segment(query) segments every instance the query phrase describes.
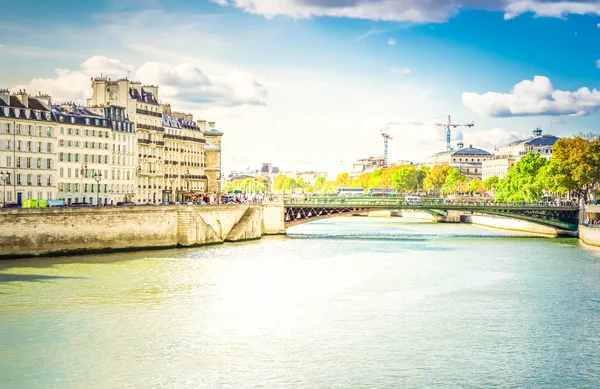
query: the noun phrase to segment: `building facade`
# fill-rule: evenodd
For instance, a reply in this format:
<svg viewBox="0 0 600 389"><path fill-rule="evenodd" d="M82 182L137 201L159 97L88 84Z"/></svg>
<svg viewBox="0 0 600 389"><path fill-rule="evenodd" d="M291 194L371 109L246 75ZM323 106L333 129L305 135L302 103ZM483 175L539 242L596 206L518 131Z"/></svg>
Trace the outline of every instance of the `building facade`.
<svg viewBox="0 0 600 389"><path fill-rule="evenodd" d="M378 169L385 168L386 164L385 158L382 156L380 157L371 157L359 159L354 162L353 165L352 171L350 175L353 177L357 177L364 173L372 172Z"/></svg>
<svg viewBox="0 0 600 389"><path fill-rule="evenodd" d="M435 154L428 159L429 165L447 164L459 170L459 173L465 175L468 180L478 178L482 178L482 170L483 162L493 157L492 154L482 149L475 148L471 145L465 148L463 143L459 142L457 145L457 149L453 149Z"/></svg>
<svg viewBox="0 0 600 389"><path fill-rule="evenodd" d="M3 205L7 203L20 203L27 199L38 199L42 200L55 199L57 194L56 165L56 148L57 144L56 133L56 124L52 117L51 97L46 95L30 96L23 90L12 94L6 89L1 89L0 94L0 182L2 193L0 199Z"/></svg>
<svg viewBox="0 0 600 389"><path fill-rule="evenodd" d="M108 120L110 126L111 152L109 179L110 185L108 192L109 204L116 204L120 202L134 202L136 192L137 158L137 138L134 123L128 119L125 107L112 105L109 107L88 107L89 110L102 116Z"/></svg>
<svg viewBox="0 0 600 389"><path fill-rule="evenodd" d="M199 126L193 119L192 114L176 112L172 112L170 105L166 104L163 108L164 112L163 117L165 148L165 185L166 189L163 196L166 201L193 201L207 194L208 179L205 173L205 142L204 135Z"/></svg>
<svg viewBox="0 0 600 389"><path fill-rule="evenodd" d="M109 190L111 163L111 151L112 141L110 135L111 130L109 120L73 103L68 103L53 107L53 113L54 119L57 123L57 151L58 189L57 198L64 200L67 204L84 203L99 205L109 204Z"/></svg>
<svg viewBox="0 0 600 389"><path fill-rule="evenodd" d="M541 156L547 159L551 159L553 146L561 138L548 134L542 134L542 130L540 128L536 128L533 132L533 136L529 139L519 140L498 148L496 154L502 156L510 156L519 158L531 152L535 152L540 153Z"/></svg>
<svg viewBox="0 0 600 389"><path fill-rule="evenodd" d="M485 180L493 176L498 176L500 179L505 178L510 170L514 165L519 158L512 156L495 156L487 160L482 163L482 179Z"/></svg>

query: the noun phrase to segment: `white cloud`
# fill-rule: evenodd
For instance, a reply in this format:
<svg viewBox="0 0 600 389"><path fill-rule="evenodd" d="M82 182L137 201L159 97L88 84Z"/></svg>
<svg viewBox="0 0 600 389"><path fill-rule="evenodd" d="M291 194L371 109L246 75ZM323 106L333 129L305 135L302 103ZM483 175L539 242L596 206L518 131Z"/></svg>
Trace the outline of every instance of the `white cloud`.
<svg viewBox="0 0 600 389"><path fill-rule="evenodd" d="M393 38L389 38L388 43L388 45L395 45L397 43L395 39Z"/></svg>
<svg viewBox="0 0 600 389"><path fill-rule="evenodd" d="M94 56L85 61L81 66L81 70L56 69L56 76L52 78L36 78L25 84L15 86L14 89L25 89L31 92L41 92L50 94L55 101L74 101L83 104L91 91L91 78L102 74L107 75L124 76L122 71L134 71L135 78L144 84L152 84L159 85L159 98L166 98L173 102L196 106L234 106L247 104L254 105L266 105L268 92L266 87L258 82L252 75L238 70L233 70L223 74L215 74L212 80L197 67L189 63L172 65L156 62L147 62L136 69L115 59Z"/></svg>
<svg viewBox="0 0 600 389"><path fill-rule="evenodd" d="M406 67L402 68L398 68L394 67L395 68L391 68L391 72L397 74L402 74L404 75L409 74L411 73L411 69Z"/></svg>
<svg viewBox="0 0 600 389"><path fill-rule="evenodd" d="M1 48L5 47L1 44L0 43L0 48Z"/></svg>
<svg viewBox="0 0 600 389"><path fill-rule="evenodd" d="M81 65L82 71L86 74L93 76L98 76L101 74L105 76L111 76L122 77L127 76L127 72L133 70L133 66L122 63L118 60L101 56L92 56Z"/></svg>
<svg viewBox="0 0 600 389"><path fill-rule="evenodd" d="M600 28L600 23L599 24L598 22L597 27Z"/></svg>
<svg viewBox="0 0 600 389"><path fill-rule="evenodd" d="M240 8L247 12L261 15L270 18L280 15L289 16L296 19L325 16L390 21L431 22L444 22L464 8L497 11L505 12L505 19L511 19L525 13L532 13L537 16L552 17L563 17L569 14L595 14L600 15L600 5L597 1L581 0L431 0L276 0L211 0L223 6L230 5Z"/></svg>
<svg viewBox="0 0 600 389"><path fill-rule="evenodd" d="M56 74L55 78L34 78L28 84L17 85L12 88L13 90L24 89L33 94L37 92L45 93L51 95L54 102L74 101L82 103L86 99L91 83L90 76L78 71L73 71L65 69L55 69Z"/></svg>
<svg viewBox="0 0 600 389"><path fill-rule="evenodd" d="M598 111L600 104L600 92L595 89L591 91L588 87L581 88L574 92L555 90L549 78L541 76L535 76L533 81L525 80L515 85L509 94L493 92L488 92L482 95L474 92L463 92L462 101L465 106L482 116L502 117L513 116L554 115L561 115L584 116Z"/></svg>

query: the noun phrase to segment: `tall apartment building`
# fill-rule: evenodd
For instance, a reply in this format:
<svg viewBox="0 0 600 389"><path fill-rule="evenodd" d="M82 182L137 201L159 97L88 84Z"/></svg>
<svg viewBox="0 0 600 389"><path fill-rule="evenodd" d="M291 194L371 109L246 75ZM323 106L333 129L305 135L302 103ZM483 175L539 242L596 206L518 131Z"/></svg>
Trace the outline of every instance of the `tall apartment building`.
<svg viewBox="0 0 600 389"><path fill-rule="evenodd" d="M176 112L172 112L169 104L164 104L163 124L165 128L164 138L165 142L165 187L170 188L165 193L166 201L182 201L193 200L207 194L208 184L208 178L205 173L205 143L204 134L200 129L198 123L193 120L192 114Z"/></svg>
<svg viewBox="0 0 600 389"><path fill-rule="evenodd" d="M65 200L67 204L83 202L96 205L98 204L110 204L109 190L110 180L112 139L110 135L111 127L109 120L73 103L68 103L53 107L53 114L58 126L57 130L58 148L57 146L58 190L57 198Z"/></svg>
<svg viewBox="0 0 600 389"><path fill-rule="evenodd" d="M109 175L110 185L108 190L109 194L109 203L114 204L121 202L131 202L135 200L136 189L137 160L138 162L137 149L137 137L133 122L128 119L125 108L114 105L108 107L88 107L89 110L102 116L108 120L111 128L111 163Z"/></svg>
<svg viewBox="0 0 600 389"><path fill-rule="evenodd" d="M1 192L0 203L19 203L26 199L54 199L57 193L56 176L56 124L53 120L51 108L51 97L46 95L30 96L23 90L12 94L6 89L1 89L0 94L0 187Z"/></svg>
<svg viewBox="0 0 600 389"><path fill-rule="evenodd" d="M164 165L163 161L164 149L162 107L158 101L158 87L153 85L143 86L138 82L122 79L112 81L104 77L93 79L92 85L93 93L92 98L88 100L88 105L94 107L108 107L113 105L124 107L129 118L135 125L135 130L137 137L137 182L136 199L138 203L152 203L163 201L164 179Z"/></svg>

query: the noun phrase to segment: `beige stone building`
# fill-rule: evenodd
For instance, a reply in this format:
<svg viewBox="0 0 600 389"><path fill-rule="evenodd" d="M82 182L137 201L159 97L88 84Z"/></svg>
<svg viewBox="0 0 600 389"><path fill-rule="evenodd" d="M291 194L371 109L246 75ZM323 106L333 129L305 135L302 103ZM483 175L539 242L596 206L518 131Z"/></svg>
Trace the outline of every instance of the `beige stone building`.
<svg viewBox="0 0 600 389"><path fill-rule="evenodd" d="M468 147L464 147L464 143L460 142L457 145L457 149L453 149L435 154L428 158L428 164L430 165L447 164L459 170L460 173L465 175L467 179L482 178L482 170L483 162L493 157L492 154L482 149L475 148L471 145Z"/></svg>
<svg viewBox="0 0 600 389"><path fill-rule="evenodd" d="M98 115L83 107L70 103L54 106L53 113L54 119L57 123L57 138L58 142L57 151L58 189L57 198L65 200L66 204L81 203L99 205L110 203L109 194L111 163L111 149L112 144L110 122L105 117Z"/></svg>
<svg viewBox="0 0 600 389"><path fill-rule="evenodd" d="M6 89L1 89L0 94L0 191L0 203L19 203L27 199L55 199L57 191L56 168L56 124L53 120L52 115L51 98L46 95L30 96L24 90L12 94Z"/></svg>
<svg viewBox="0 0 600 389"><path fill-rule="evenodd" d="M103 77L93 79L92 85L93 93L92 98L88 100L88 105L95 107L107 107L113 105L124 107L129 118L134 123L137 137L137 165L136 169L137 181L136 199L138 203L155 203L163 201L164 179L165 172L164 167L164 130L162 116L162 107L158 101L158 87L153 85L142 86L141 83L123 79L112 81Z"/></svg>
<svg viewBox="0 0 600 389"><path fill-rule="evenodd" d="M505 178L510 170L514 165L519 158L512 156L495 156L483 162L482 167L482 179L485 180L493 176L497 176L500 178Z"/></svg>
<svg viewBox="0 0 600 389"><path fill-rule="evenodd" d="M202 197L207 194L208 186L207 177L205 173L205 147L206 141L203 133L200 129L199 124L193 120L193 115L188 113L172 112L170 104L164 104L163 125L165 129L164 137L165 143L165 163L165 201L193 201Z"/></svg>
<svg viewBox="0 0 600 389"><path fill-rule="evenodd" d="M138 158L137 153L137 137L134 124L128 119L125 108L114 105L107 107L89 107L88 109L100 115L109 121L111 133L110 137L111 141L110 147L111 151L110 172L109 170L110 177L107 177L110 183L108 190L108 204L116 204L120 202L134 202L137 186L136 171Z"/></svg>
<svg viewBox="0 0 600 389"><path fill-rule="evenodd" d="M533 132L533 136L530 138L516 141L504 146L498 148L496 154L501 156L521 158L531 152L536 152L546 159L550 159L552 155L552 151L554 144L561 138L548 134L542 134L542 130L540 128L536 128Z"/></svg>

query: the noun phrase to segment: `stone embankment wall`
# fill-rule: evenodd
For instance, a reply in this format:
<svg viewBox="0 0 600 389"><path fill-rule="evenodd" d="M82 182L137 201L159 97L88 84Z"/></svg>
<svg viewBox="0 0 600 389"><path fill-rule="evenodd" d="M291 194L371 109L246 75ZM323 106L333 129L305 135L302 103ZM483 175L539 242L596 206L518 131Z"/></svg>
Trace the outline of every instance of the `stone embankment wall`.
<svg viewBox="0 0 600 389"><path fill-rule="evenodd" d="M282 207L264 205L230 205L208 206L177 205L175 206L145 206L123 207L81 208L11 209L0 211L0 258L10 258L56 254L81 253L109 250L125 250L203 245L260 238L264 234L273 234L285 232Z"/></svg>
<svg viewBox="0 0 600 389"><path fill-rule="evenodd" d="M465 215L464 222L469 223L502 229L525 232L530 232L532 233L550 236L556 236L566 233L555 228L522 220L498 217L493 217L477 215Z"/></svg>
<svg viewBox="0 0 600 389"><path fill-rule="evenodd" d="M592 228L581 225L579 225L579 237L581 241L587 244L595 246L600 246L600 229L596 228Z"/></svg>

